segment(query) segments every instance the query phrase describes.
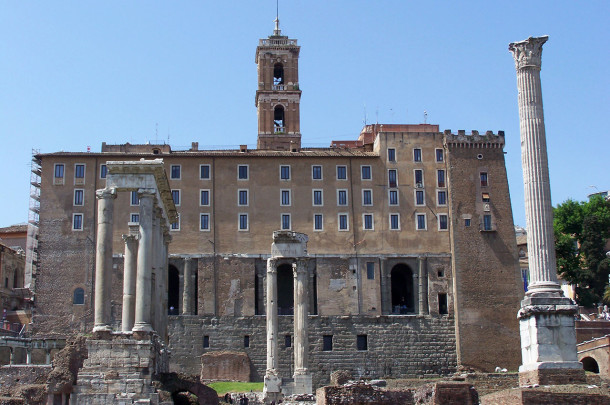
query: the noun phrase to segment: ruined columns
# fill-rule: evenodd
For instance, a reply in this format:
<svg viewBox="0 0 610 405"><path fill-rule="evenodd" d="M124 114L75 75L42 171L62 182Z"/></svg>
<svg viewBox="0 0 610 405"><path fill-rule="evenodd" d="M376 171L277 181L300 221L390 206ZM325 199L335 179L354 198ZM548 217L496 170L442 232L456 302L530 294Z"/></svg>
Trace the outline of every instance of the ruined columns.
<svg viewBox="0 0 610 405"><path fill-rule="evenodd" d="M145 332L152 332L151 317L152 275L153 221L153 204L155 196L154 190L144 189L139 189L138 193L140 200L140 239L138 253L136 288L136 300L135 323L132 331Z"/></svg>
<svg viewBox="0 0 610 405"><path fill-rule="evenodd" d="M267 346L267 366L264 378L264 397L270 401L277 401L281 393L281 383L282 381L277 372L278 364L278 305L277 301L278 297L277 280L277 260L271 258L267 260L267 285L266 308Z"/></svg>
<svg viewBox="0 0 610 405"><path fill-rule="evenodd" d="M134 326L135 310L136 286L136 276L137 256L138 244L137 225L129 225L130 233L122 236L125 242L124 266L123 289L122 327L122 332L130 332Z"/></svg>
<svg viewBox="0 0 610 405"><path fill-rule="evenodd" d="M110 332L111 303L110 294L112 278L112 254L113 214L114 200L116 197L116 190L111 188L96 191L96 195L98 206L98 213L96 255L96 264L94 306L94 325L93 332Z"/></svg>
<svg viewBox="0 0 610 405"><path fill-rule="evenodd" d="M520 370L520 385L584 382L584 372L577 358L574 322L577 306L568 298L564 297L557 280L552 211L540 75L542 47L549 37L543 36L509 44L509 51L513 54L517 75L518 96L523 167L528 250L531 282L518 314L521 334L522 363Z"/></svg>
<svg viewBox="0 0 610 405"><path fill-rule="evenodd" d="M308 308L309 304L308 293L308 281L307 262L304 260L298 260L293 264L294 286L294 364L295 375L307 373L308 369Z"/></svg>
<svg viewBox="0 0 610 405"><path fill-rule="evenodd" d="M420 315L424 315L428 314L429 310L428 301L428 278L427 267L426 265L427 261L425 257L418 257L418 292L419 290L418 299L418 303L419 305L418 312Z"/></svg>
<svg viewBox="0 0 610 405"><path fill-rule="evenodd" d="M187 257L184 260L183 285L182 315L192 315L192 307L191 303L192 301L191 297L192 293L191 288L192 283L191 276L191 259Z"/></svg>

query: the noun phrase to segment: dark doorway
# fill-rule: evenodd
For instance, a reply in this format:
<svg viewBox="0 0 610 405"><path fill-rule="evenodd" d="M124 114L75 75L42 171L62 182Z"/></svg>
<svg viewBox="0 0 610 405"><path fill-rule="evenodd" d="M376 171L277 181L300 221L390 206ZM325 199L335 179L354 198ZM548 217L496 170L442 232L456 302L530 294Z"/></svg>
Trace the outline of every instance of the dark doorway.
<svg viewBox="0 0 610 405"><path fill-rule="evenodd" d="M179 315L180 289L180 283L179 272L177 268L173 265L169 265L168 272L168 315Z"/></svg>
<svg viewBox="0 0 610 405"><path fill-rule="evenodd" d="M599 367L597 361L591 357L586 357L581 360L581 361L582 362L584 371L587 371L599 374Z"/></svg>
<svg viewBox="0 0 610 405"><path fill-rule="evenodd" d="M275 133L282 132L282 134L285 130L285 125L284 108L280 105L279 105L274 108L274 131Z"/></svg>
<svg viewBox="0 0 610 405"><path fill-rule="evenodd" d="M174 392L171 397L172 397L173 403L176 405L188 405L199 404L199 400L198 400L197 396L187 391L184 391L180 392Z"/></svg>
<svg viewBox="0 0 610 405"><path fill-rule="evenodd" d="M278 303L278 315L293 315L294 311L294 307L293 272L291 264L283 264L278 266L277 273Z"/></svg>
<svg viewBox="0 0 610 405"><path fill-rule="evenodd" d="M392 314L406 314L415 312L414 303L413 276L412 270L406 264L396 264L391 271L391 287L392 309Z"/></svg>

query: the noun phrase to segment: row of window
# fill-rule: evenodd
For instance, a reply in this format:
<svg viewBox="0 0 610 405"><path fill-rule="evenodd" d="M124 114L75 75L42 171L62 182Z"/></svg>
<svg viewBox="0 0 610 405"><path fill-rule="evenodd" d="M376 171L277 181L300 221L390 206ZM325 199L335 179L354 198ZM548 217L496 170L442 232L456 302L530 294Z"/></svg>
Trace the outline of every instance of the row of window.
<svg viewBox="0 0 610 405"><path fill-rule="evenodd" d="M362 335L356 335L356 346L357 350L362 351L368 350L368 336L364 334ZM333 335L324 335L322 340L323 344L322 351L333 351ZM284 347L288 348L292 347L292 339L291 335L284 335ZM207 335L203 335L203 348L210 348L210 337ZM250 336L245 334L243 342L244 348L250 348Z"/></svg>
<svg viewBox="0 0 610 405"><path fill-rule="evenodd" d="M422 162L423 160L422 156L423 156L421 148L413 148L413 162ZM391 162L396 162L396 148L387 148L387 160ZM437 148L435 151L435 161L440 163L444 161L444 154L443 149Z"/></svg>

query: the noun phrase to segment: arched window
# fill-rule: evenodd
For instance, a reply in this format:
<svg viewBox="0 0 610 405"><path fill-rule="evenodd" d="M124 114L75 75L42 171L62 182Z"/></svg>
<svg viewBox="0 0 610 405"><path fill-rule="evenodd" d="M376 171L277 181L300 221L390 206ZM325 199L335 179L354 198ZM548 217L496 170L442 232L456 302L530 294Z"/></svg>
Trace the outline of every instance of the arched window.
<svg viewBox="0 0 610 405"><path fill-rule="evenodd" d="M178 269L174 266L170 264L168 271L168 315L179 315L180 292L180 282L179 273Z"/></svg>
<svg viewBox="0 0 610 405"><path fill-rule="evenodd" d="M274 132L277 133L285 132L285 122L284 109L281 105L277 105L274 109Z"/></svg>
<svg viewBox="0 0 610 405"><path fill-rule="evenodd" d="M293 315L294 311L294 290L293 282L294 282L292 266L291 264L283 264L278 266L277 273L278 303L278 315Z"/></svg>
<svg viewBox="0 0 610 405"><path fill-rule="evenodd" d="M587 371L599 374L599 366L596 360L591 357L585 357L580 361L582 362L584 371Z"/></svg>
<svg viewBox="0 0 610 405"><path fill-rule="evenodd" d="M391 287L392 309L392 314L402 314L415 313L414 298L413 273L411 269L406 264L396 264L391 271Z"/></svg>
<svg viewBox="0 0 610 405"><path fill-rule="evenodd" d="M282 90L281 88L277 88L277 86L280 86L284 84L284 69L282 64L277 62L274 66L274 74L273 81L274 89L278 90Z"/></svg>
<svg viewBox="0 0 610 405"><path fill-rule="evenodd" d="M84 305L84 289L82 288L76 288L73 293L73 304L76 305Z"/></svg>

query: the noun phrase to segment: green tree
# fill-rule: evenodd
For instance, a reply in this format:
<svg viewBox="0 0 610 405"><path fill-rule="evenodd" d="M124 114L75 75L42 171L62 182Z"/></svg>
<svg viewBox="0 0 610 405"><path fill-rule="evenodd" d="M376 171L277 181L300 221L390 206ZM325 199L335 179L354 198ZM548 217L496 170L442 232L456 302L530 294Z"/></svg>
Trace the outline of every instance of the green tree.
<svg viewBox="0 0 610 405"><path fill-rule="evenodd" d="M610 236L610 202L598 195L585 202L579 202L568 200L554 208L554 231L555 235L558 272L564 280L576 286L577 301L581 305L590 307L602 301L610 304L610 287L608 283L608 277L610 273L610 260L606 255L606 244Z"/></svg>

